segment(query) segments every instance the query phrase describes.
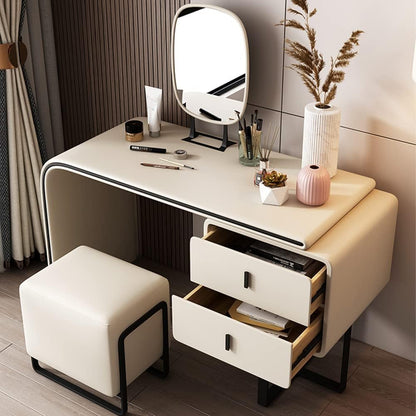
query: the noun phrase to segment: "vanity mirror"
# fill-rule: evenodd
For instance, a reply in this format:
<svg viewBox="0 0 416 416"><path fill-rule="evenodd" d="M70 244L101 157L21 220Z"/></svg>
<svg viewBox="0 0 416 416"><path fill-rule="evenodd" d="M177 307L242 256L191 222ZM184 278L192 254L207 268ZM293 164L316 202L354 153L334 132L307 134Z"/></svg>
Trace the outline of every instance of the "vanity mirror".
<svg viewBox="0 0 416 416"><path fill-rule="evenodd" d="M238 121L237 112L243 114L247 105L249 64L248 43L245 29L240 19L230 11L219 7L208 5L192 5L182 6L177 12L174 19L172 31L171 59L173 84L176 98L181 108L191 116L190 135L184 140L223 151L234 142L228 141L228 126ZM195 119L223 126L222 145L218 148L204 143L193 141L199 134L195 128ZM203 136L214 137L207 134Z"/></svg>

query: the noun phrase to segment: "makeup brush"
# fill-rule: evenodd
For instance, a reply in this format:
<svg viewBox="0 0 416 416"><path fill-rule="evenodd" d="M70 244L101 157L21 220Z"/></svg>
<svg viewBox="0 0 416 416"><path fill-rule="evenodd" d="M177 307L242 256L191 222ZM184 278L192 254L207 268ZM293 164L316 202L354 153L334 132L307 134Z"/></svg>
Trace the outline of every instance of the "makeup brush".
<svg viewBox="0 0 416 416"><path fill-rule="evenodd" d="M249 160L252 160L253 158L253 146L252 139L251 128L250 126L246 126L245 129L246 142L247 152L247 156Z"/></svg>
<svg viewBox="0 0 416 416"><path fill-rule="evenodd" d="M257 131L261 131L262 130L263 118L262 120L261 118L257 120L256 123L257 127Z"/></svg>
<svg viewBox="0 0 416 416"><path fill-rule="evenodd" d="M239 134L242 150L243 148L243 153L245 158L247 158L246 138L245 135L242 124L241 125L240 112L236 110L234 110L237 115L238 119L239 129Z"/></svg>

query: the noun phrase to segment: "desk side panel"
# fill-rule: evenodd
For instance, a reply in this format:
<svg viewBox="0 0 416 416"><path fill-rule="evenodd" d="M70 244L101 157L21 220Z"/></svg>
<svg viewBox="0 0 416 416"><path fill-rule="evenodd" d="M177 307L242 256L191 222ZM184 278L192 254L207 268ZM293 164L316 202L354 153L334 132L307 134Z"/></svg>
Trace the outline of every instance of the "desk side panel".
<svg viewBox="0 0 416 416"><path fill-rule="evenodd" d="M392 257L398 205L397 198L390 194L374 190L335 226L322 237L308 252L326 262L328 269L322 347L318 356L324 356L370 304L385 286L390 279Z"/></svg>
<svg viewBox="0 0 416 416"><path fill-rule="evenodd" d="M136 259L138 254L137 213L135 195L131 193L60 167L50 167L42 172L42 191L44 207L45 231L49 264L79 245L86 245L127 261L132 261Z"/></svg>

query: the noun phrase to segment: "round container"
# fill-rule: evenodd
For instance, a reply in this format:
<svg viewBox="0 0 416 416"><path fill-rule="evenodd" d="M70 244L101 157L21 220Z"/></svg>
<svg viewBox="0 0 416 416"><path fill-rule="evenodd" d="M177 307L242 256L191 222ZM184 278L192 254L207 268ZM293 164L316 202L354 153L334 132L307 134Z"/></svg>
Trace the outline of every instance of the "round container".
<svg viewBox="0 0 416 416"><path fill-rule="evenodd" d="M296 186L296 195L298 200L305 205L316 206L322 205L328 200L330 193L330 176L326 168L316 165L308 165L301 169L298 175Z"/></svg>
<svg viewBox="0 0 416 416"><path fill-rule="evenodd" d="M173 153L175 159L179 159L182 160L187 159L187 155L188 156L186 151L182 149L178 149L174 151L174 155Z"/></svg>
<svg viewBox="0 0 416 416"><path fill-rule="evenodd" d="M143 140L143 124L141 121L137 120L130 120L125 123L126 140L132 142L137 142Z"/></svg>

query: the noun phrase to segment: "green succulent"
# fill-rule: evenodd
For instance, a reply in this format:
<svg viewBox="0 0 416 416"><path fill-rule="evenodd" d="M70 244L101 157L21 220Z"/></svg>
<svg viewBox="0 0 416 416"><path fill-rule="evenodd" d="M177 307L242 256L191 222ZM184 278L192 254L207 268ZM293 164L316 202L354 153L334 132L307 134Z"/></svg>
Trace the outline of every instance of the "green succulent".
<svg viewBox="0 0 416 416"><path fill-rule="evenodd" d="M263 184L268 187L272 188L281 187L285 186L287 178L287 174L279 173L274 170L269 173L266 173L263 177Z"/></svg>

